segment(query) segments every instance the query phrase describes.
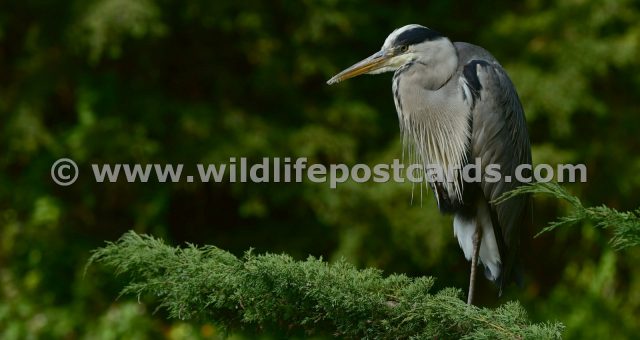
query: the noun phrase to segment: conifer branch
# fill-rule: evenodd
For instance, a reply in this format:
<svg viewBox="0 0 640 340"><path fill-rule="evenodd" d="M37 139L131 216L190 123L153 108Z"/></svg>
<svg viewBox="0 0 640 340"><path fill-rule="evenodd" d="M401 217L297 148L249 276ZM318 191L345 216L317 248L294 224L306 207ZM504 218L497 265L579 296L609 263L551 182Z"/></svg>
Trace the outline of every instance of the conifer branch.
<svg viewBox="0 0 640 340"><path fill-rule="evenodd" d="M521 186L503 195L495 201L498 204L512 197L523 194L545 194L566 201L571 205L573 210L571 214L563 217L551 223L539 232L536 236L555 229L559 227L570 226L584 222L589 222L597 227L605 229L611 229L613 233L610 243L617 250L640 245L640 208L633 211L621 212L603 205L594 207L585 207L577 197L572 195L556 183L534 183Z"/></svg>
<svg viewBox="0 0 640 340"><path fill-rule="evenodd" d="M159 308L165 308L171 317L187 320L206 320L231 331L258 332L292 335L327 335L351 338L446 338L489 339L560 338L564 326L559 323L531 323L519 303L509 302L496 309L481 308L466 305L459 289L448 288L435 293L430 292L435 280L430 277L410 278L404 275L383 276L379 269L359 269L344 261L329 263L310 256L306 261L294 261L290 256L269 254L257 255L248 250L241 259L213 246L199 247L192 245L183 248L167 246L162 240L128 231L119 241L95 250L88 264L99 263L129 277L130 281L120 294L158 298Z"/></svg>

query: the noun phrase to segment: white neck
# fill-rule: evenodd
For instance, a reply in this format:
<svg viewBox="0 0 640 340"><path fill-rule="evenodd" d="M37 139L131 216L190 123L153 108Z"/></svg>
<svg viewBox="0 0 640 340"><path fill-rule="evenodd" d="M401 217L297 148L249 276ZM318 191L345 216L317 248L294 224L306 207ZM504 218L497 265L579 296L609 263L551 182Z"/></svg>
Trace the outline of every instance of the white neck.
<svg viewBox="0 0 640 340"><path fill-rule="evenodd" d="M443 86L452 75L448 72L433 74L429 77L423 77L423 67L410 67L394 78L393 88L404 145L410 157L409 161L425 165L439 165L443 170L449 195L452 200L462 200L462 181L458 175L451 176L454 169L461 170L467 159L467 153L470 135L469 117L470 113L468 105L464 103L458 86Z"/></svg>

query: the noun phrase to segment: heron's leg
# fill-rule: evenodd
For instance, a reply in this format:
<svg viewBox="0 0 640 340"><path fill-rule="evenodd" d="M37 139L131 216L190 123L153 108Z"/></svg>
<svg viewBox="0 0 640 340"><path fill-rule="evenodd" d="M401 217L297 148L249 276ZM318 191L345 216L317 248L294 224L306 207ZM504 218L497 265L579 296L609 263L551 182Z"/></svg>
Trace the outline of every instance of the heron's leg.
<svg viewBox="0 0 640 340"><path fill-rule="evenodd" d="M472 306L474 293L476 272L478 263L480 246L481 242L482 234L480 223L476 220L476 229L473 238L473 252L471 260L471 269L468 296L467 304Z"/></svg>

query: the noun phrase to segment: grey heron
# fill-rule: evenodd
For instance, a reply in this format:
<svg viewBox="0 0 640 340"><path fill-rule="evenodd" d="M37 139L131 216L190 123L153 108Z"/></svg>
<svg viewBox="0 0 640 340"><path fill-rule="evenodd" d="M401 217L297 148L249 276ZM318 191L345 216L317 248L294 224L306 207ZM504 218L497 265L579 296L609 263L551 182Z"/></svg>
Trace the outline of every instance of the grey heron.
<svg viewBox="0 0 640 340"><path fill-rule="evenodd" d="M496 198L522 184L516 176L516 168L522 164L532 164L529 138L522 106L513 84L504 69L492 55L483 48L464 42L453 42L436 31L420 25L413 24L396 29L386 39L381 50L337 74L326 83L331 85L358 75L393 72L392 90L403 139L419 162L425 165L437 165L443 170L444 178L430 181L440 212L453 214L454 233L467 260L472 261L467 303L473 302L477 264L483 264L485 276L496 284L501 294L506 285L520 277L518 266L521 229L530 211L530 199L527 195L514 197L501 204L493 203ZM500 179L490 181L481 176L479 181L465 181L459 170L471 161L480 159L481 169L491 164L499 167Z"/></svg>

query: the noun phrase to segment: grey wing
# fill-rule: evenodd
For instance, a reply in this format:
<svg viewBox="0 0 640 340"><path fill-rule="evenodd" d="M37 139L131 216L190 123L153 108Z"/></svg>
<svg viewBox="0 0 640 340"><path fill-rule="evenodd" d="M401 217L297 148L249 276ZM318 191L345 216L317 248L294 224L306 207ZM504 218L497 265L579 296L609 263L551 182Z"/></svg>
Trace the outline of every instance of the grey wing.
<svg viewBox="0 0 640 340"><path fill-rule="evenodd" d="M531 164L531 154L529 138L523 109L514 86L503 68L492 58L468 61L462 69L464 97L470 103L472 120L471 149L471 161L480 158L483 169L489 164L500 165L501 180L490 183L483 175L480 186L486 200L490 202L522 184L516 180L515 171L519 164ZM499 283L501 289L510 281L514 272L514 266L517 262L520 243L520 231L526 221L530 206L530 198L526 196L518 196L498 205L490 203L494 232L500 248L502 263L502 277ZM526 170L523 174L529 176Z"/></svg>

